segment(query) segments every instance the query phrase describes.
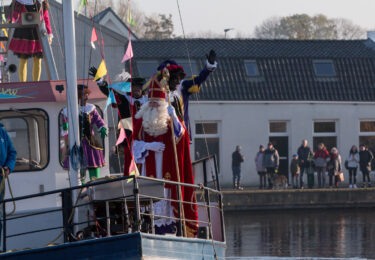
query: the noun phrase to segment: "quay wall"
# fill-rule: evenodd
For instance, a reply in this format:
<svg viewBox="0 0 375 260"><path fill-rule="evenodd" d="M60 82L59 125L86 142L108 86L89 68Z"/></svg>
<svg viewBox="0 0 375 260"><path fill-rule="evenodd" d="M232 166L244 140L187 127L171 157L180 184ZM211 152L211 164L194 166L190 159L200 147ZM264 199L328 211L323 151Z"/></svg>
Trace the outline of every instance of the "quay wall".
<svg viewBox="0 0 375 260"><path fill-rule="evenodd" d="M375 188L357 189L348 189L322 189L286 190L263 190L223 191L223 195L224 211L253 210L293 209L313 209L342 208L346 208L375 207Z"/></svg>

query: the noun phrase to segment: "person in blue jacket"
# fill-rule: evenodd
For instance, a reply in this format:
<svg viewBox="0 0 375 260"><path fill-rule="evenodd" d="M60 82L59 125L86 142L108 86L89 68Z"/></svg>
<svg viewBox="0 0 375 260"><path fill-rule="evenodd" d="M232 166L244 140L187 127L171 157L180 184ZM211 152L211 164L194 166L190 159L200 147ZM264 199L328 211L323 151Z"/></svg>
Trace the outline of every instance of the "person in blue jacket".
<svg viewBox="0 0 375 260"><path fill-rule="evenodd" d="M8 134L1 123L0 124L0 167L4 168L4 173L7 175L13 171L15 166L16 156L16 151L14 147Z"/></svg>
<svg viewBox="0 0 375 260"><path fill-rule="evenodd" d="M14 169L16 160L16 151L14 147L8 134L1 123L0 124L0 166L4 171L4 174L7 175L11 173ZM1 218L2 220L2 215L0 215L0 240L1 242L2 223ZM4 189L0 194L0 200L4 200ZM5 176L0 175L0 180L0 184ZM3 172L3 171L0 171L0 174Z"/></svg>

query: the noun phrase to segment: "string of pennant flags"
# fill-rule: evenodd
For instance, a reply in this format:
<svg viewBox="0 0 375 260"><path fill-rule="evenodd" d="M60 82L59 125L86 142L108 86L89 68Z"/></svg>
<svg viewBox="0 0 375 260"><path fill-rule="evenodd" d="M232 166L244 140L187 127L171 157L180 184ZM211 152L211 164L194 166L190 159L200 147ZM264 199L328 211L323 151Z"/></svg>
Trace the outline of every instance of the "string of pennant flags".
<svg viewBox="0 0 375 260"><path fill-rule="evenodd" d="M93 26L91 34L91 38L90 43L92 48L96 50L96 43L102 51L102 59L95 76L93 81L96 81L106 76L108 71L107 70L106 63L104 57L104 41L101 36L101 44L94 24L93 22ZM109 79L109 93L104 111L107 111L108 106L117 104L115 96L113 90L120 94L131 92L131 82L119 82L112 84ZM133 55L131 40L131 26L137 26L131 14L130 5L130 0L128 0L127 21L129 30L129 34L128 45L125 53L122 58L121 63L123 63L129 60L131 62ZM129 176L133 175L138 176L139 172L137 168L133 157L131 163L129 170ZM121 126L120 131L118 138L116 142L116 146L120 144L126 140L126 135L125 130ZM81 0L78 12L80 15L82 7L88 6L88 0ZM129 182L133 179L129 179L128 183ZM131 69L130 71L130 77L131 75Z"/></svg>

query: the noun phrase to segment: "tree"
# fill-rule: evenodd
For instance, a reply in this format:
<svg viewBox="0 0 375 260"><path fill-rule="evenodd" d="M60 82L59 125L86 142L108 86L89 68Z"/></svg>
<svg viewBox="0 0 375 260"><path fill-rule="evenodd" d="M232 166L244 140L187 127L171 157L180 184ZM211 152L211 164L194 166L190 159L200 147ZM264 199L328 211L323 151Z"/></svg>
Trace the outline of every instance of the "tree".
<svg viewBox="0 0 375 260"><path fill-rule="evenodd" d="M354 39L363 37L365 31L359 26L354 24L349 20L341 18L335 19L330 19L324 15L320 14L314 16L310 16L306 14L296 14L291 16L281 17L272 17L266 20L260 25L256 27L254 33L256 38L269 39L298 39L302 40L311 39Z"/></svg>
<svg viewBox="0 0 375 260"><path fill-rule="evenodd" d="M130 6L132 19L136 22L136 26L131 26L132 32L136 34L140 38L146 37L146 31L148 31L147 38L153 38L150 36L154 35L154 38L169 38L173 37L173 28L172 15L167 16L166 14L153 15L149 17L137 7L136 3L132 2ZM129 25L127 21L128 13L128 1L106 0L92 0L88 2L87 15L92 15L94 16L109 7L111 7L113 10L125 24ZM157 27L159 27L155 34L151 31ZM81 10L81 14L85 12ZM156 27L155 23L159 24Z"/></svg>
<svg viewBox="0 0 375 260"><path fill-rule="evenodd" d="M158 16L154 15L149 17L146 17L144 24L145 29L144 38L151 39L166 39L174 37L173 33L174 27L172 20L172 15L167 16L163 14L159 14Z"/></svg>

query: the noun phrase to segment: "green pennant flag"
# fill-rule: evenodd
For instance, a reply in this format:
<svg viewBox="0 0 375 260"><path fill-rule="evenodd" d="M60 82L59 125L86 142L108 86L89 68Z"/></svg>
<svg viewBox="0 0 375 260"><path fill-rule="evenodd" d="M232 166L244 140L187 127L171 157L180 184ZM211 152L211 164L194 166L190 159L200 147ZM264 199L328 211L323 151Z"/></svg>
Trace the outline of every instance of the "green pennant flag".
<svg viewBox="0 0 375 260"><path fill-rule="evenodd" d="M4 13L2 13L2 22L6 23L6 18Z"/></svg>
<svg viewBox="0 0 375 260"><path fill-rule="evenodd" d="M130 8L129 6L128 9L127 22L129 25L136 26L136 24L131 15Z"/></svg>
<svg viewBox="0 0 375 260"><path fill-rule="evenodd" d="M81 8L84 6L87 6L88 4L87 0L81 0L78 12L78 16L81 12Z"/></svg>

